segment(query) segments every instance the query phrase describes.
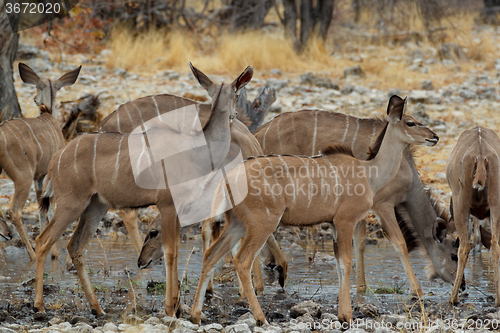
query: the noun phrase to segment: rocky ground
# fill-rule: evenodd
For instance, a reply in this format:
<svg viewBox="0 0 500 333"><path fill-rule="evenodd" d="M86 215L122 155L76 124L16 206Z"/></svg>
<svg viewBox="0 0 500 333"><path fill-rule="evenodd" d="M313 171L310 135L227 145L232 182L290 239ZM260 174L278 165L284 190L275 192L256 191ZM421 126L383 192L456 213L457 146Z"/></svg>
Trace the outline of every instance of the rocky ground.
<svg viewBox="0 0 500 333"><path fill-rule="evenodd" d="M444 173L447 156L462 131L480 125L500 131L500 59L493 62L470 62L450 53L442 55L443 50L431 46L408 43L400 46L399 56L388 56L380 61L405 69L393 75L416 81L409 85L419 89L403 89L388 82L380 83L380 78L365 69L363 59L376 56L379 50L374 46L367 46L361 53L347 52L334 55L340 59L347 58L359 65L345 68L342 73L320 72L286 73L277 68L267 71L257 71L247 89L251 100L266 83L277 90L277 98L268 119L279 113L307 108L318 108L366 117L383 116L389 96L395 94L409 97L408 112L433 129L440 137L440 143L434 148L419 148L416 159L423 181L435 188L440 201L447 204L450 196ZM360 325L356 328L342 327L335 316L336 307L310 303L302 304L299 300L283 296L284 308L277 307L267 312L274 314L265 328L255 327L255 321L248 315L246 301L236 304L232 313L206 313L208 319L199 326L182 319L166 318L162 310L154 312L142 309L133 314L127 311L109 312L106 316L97 318L88 311L68 304L47 311L46 315L34 313L31 302L0 302L0 333L21 332L155 332L173 331L178 332L307 332L311 331L332 332L349 328L348 332L389 332L394 331L457 332L461 329L479 331L485 328L494 330L500 326L500 312L495 307L484 307L472 312L467 310L467 303L457 308L450 308L446 305L432 302L421 307L418 300L410 301L400 313L383 313L367 304L357 306L355 313ZM156 73L132 73L119 68L110 68L107 64L111 51L106 50L92 57L84 55L68 55L59 63L52 62L53 55L25 46L17 57L45 77L58 77L64 72L81 64L83 68L79 79L73 87L61 89L57 101L75 100L88 93L98 95L101 103L99 110L104 117L122 103L151 94L168 93L208 101L205 90L198 86L190 73L167 70ZM20 83L19 74L15 71L16 88L21 106L27 116L36 116L37 109L33 102L34 88ZM126 231L116 213L108 213L106 224L99 228L103 235L125 237ZM11 185L2 188L0 202L5 212L13 193ZM36 204L32 195L31 202L25 210L25 217L36 221ZM211 75L216 80L230 80L231 74ZM151 209L140 216L147 222L155 213ZM30 233L33 237L40 231L33 221ZM306 231L297 232L297 239L309 237ZM377 226L369 233L376 238ZM194 231L188 231L184 237L191 237ZM327 232L315 237L329 237ZM234 287L235 281L226 283ZM55 111L56 118L62 116ZM495 32L493 28L493 37L496 42ZM146 231L143 223L141 231ZM494 304L490 294L490 304Z"/></svg>

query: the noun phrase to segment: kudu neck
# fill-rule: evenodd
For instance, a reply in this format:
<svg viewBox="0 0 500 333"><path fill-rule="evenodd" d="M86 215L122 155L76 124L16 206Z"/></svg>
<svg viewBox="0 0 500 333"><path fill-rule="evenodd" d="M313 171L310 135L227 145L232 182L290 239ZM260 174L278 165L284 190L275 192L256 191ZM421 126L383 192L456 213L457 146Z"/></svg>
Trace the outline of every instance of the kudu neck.
<svg viewBox="0 0 500 333"><path fill-rule="evenodd" d="M397 137L397 129L389 124L377 155L371 160L365 162L368 167L377 170L376 175L370 179L370 185L374 195L381 189L394 179L400 167L403 150L406 144Z"/></svg>
<svg viewBox="0 0 500 333"><path fill-rule="evenodd" d="M221 107L220 104L214 107L212 115L208 123L204 128L203 131L210 153L210 160L213 169L217 169L222 163L229 152L231 138L230 129L230 109L227 107ZM216 99L215 103L217 103Z"/></svg>

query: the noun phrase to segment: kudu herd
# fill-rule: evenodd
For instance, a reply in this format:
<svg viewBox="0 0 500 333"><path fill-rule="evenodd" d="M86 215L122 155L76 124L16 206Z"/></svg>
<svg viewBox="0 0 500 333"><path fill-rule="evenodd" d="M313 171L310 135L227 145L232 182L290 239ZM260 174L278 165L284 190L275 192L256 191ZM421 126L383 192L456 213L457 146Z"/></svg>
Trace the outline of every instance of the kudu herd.
<svg viewBox="0 0 500 333"><path fill-rule="evenodd" d="M0 124L0 167L13 180L15 191L9 214L31 259L36 261L35 286L35 309L44 312L43 281L45 260L52 247L54 257L58 257L54 244L73 221L79 221L67 247L89 303L97 316L103 312L95 295L85 265L84 250L108 209L123 209L122 217L136 251L140 253L137 265L144 269L163 256L167 269L165 308L167 315L174 316L179 304L177 262L181 226L169 185L155 189L141 187L134 175L134 168L129 145L136 139L144 143L141 156L149 151L144 138L147 123L170 112L190 106L196 108L202 134L208 146L222 142L225 148L210 157L213 171L220 166L228 153L230 143L238 145L245 161L228 172L211 201L213 218L205 220L202 231L204 254L202 270L191 313L192 321L199 324L205 293L212 290L211 279L216 263L231 249L240 284L240 294L247 298L253 314L259 325L267 322L254 292L264 290L259 252L266 242L276 259L282 288L287 274L287 262L273 235L278 225L309 226L325 222L332 223L339 290L338 318L344 322L352 319L349 282L353 239L356 259L356 279L358 291L365 291L364 258L366 231L365 218L370 210L376 214L385 233L399 254L413 294L424 295L410 264L408 252L420 248L430 260L428 275L453 284L450 302L457 303L459 288L464 286L464 270L470 249L470 214L478 220L489 218L491 232L479 226L484 246L491 246L496 292L496 306L500 305L500 280L498 264L500 253L497 203L500 138L491 130L480 127L463 132L448 159L446 174L452 193L451 216L432 197L421 181L412 156L412 145L435 146L439 139L435 133L405 113L406 101L397 96L390 97L386 119L359 118L339 113L319 110L304 110L280 114L257 130L254 136L243 123L236 119L235 101L237 94L253 77L251 65L230 84L215 84L203 73L190 64L192 73L212 99L212 104L201 104L185 98L166 94L148 96L123 104L100 123L99 132L83 134L66 144L57 121L52 116L56 93L61 87L74 84L82 67L67 73L57 80L43 80L27 65L19 63L19 71L22 81L37 87L35 101L41 112L39 117L14 119ZM22 224L21 213L30 191L31 180L35 181L36 194L40 207L40 222L46 222L49 207L55 212L36 240L36 254ZM138 208L156 205L160 213L150 224L143 244L138 228ZM0 217L0 240L9 241L13 236L6 222ZM202 195L199 188L188 188L193 199ZM241 188L248 188L248 194L235 203ZM222 202L232 202L232 210L222 209ZM160 132L173 130L159 125L154 129ZM225 221L224 230L219 230L221 221ZM455 227L459 237L451 236Z"/></svg>

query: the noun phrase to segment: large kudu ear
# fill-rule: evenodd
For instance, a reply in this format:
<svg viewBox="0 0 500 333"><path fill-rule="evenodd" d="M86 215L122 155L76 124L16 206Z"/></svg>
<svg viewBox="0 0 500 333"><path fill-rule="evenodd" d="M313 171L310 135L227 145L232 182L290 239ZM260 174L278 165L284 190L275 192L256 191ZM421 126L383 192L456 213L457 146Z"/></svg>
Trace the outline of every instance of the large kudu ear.
<svg viewBox="0 0 500 333"><path fill-rule="evenodd" d="M75 83L78 76L82 67L83 66L79 66L79 67L69 72L68 72L62 76L54 82L54 85L56 89L57 90L61 89L64 86L69 86L74 84Z"/></svg>
<svg viewBox="0 0 500 333"><path fill-rule="evenodd" d="M245 87L248 82L252 79L253 75L253 68L252 66L248 66L232 84L234 88L234 92L238 92L241 88Z"/></svg>
<svg viewBox="0 0 500 333"><path fill-rule="evenodd" d="M21 62L18 64L19 72L21 78L24 83L29 84L35 85L39 90L43 90L44 87L45 89L45 84L37 74L27 65Z"/></svg>
<svg viewBox="0 0 500 333"><path fill-rule="evenodd" d="M390 124L401 120L406 104L407 99L405 98L404 100L400 97L396 95L392 95L390 99L388 104L387 113Z"/></svg>
<svg viewBox="0 0 500 333"><path fill-rule="evenodd" d="M445 221L442 219L438 217L436 220L434 224L433 231L433 236L435 240L441 243L442 243L446 236L448 227Z"/></svg>
<svg viewBox="0 0 500 333"><path fill-rule="evenodd" d="M195 67L193 66L191 62L189 62L189 65L192 72L195 77L198 81L201 86L207 91L210 97L213 97L216 91L216 86L205 74Z"/></svg>

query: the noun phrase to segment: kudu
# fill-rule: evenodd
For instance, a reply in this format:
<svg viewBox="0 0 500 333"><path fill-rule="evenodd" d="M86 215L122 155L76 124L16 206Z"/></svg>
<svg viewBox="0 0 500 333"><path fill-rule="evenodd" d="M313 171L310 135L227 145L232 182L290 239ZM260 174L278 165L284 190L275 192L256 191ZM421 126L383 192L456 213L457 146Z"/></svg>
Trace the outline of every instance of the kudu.
<svg viewBox="0 0 500 333"><path fill-rule="evenodd" d="M203 301L208 280L213 271L215 263L244 236L243 244L233 260L255 319L261 324L267 322L253 290L252 283L249 277L251 265L269 235L275 230L279 223L283 225L308 226L332 220L334 228L334 248L339 279L339 297L338 316L341 321L348 321L352 319L349 285L352 241L356 224L365 218L373 204L374 195L396 177L406 144L416 144L433 146L439 141L436 134L416 121L413 117L403 114L405 102L397 96L391 96L388 107L388 124L377 140L373 158L367 161L355 159L350 149L344 146L329 147L320 156L308 157L273 155L258 157L250 159L227 174L227 183L233 184L230 189L221 183L214 199L212 214L220 214L219 205L227 200L225 191L234 197L242 185L248 186L248 195L232 209L237 219L230 222L221 235L204 254L203 267L192 309L192 321L199 324ZM244 181L242 177L238 177L240 172L245 172L247 177ZM230 214L225 214L228 221Z"/></svg>
<svg viewBox="0 0 500 333"><path fill-rule="evenodd" d="M163 250L161 240L161 224L158 216L149 224L147 234L138 261L139 268L146 268L163 256ZM241 148L243 158L250 158L248 157L263 155L261 147L255 138L244 124L235 119L232 124L231 131L231 142L237 145ZM283 288L286 277L288 268L286 259L275 239L273 235L270 235L267 244L272 253L276 258L276 269L280 275L278 281ZM220 225L219 219L208 219L204 222L202 230L203 246L204 252L210 245L210 241L218 238ZM258 292L263 291L264 287L260 267L260 260L257 256L253 267L254 271L253 277L254 277L255 290ZM207 292L212 292L214 287L211 280L207 288ZM212 228L213 222L216 227L214 232ZM199 106L203 109L203 104ZM236 218L232 215L232 219Z"/></svg>
<svg viewBox="0 0 500 333"><path fill-rule="evenodd" d="M499 262L500 250L499 244L500 230L497 219L500 218L500 185L499 181L500 153L500 139L496 133L489 129L478 126L473 129L463 132L451 152L446 165L446 176L452 192L452 213L458 235L457 243L459 241L457 275L454 282L450 299L451 303L458 303L459 289L464 287L463 282L464 278L463 274L471 247L469 240L469 216L472 215L481 220L489 217L491 230L491 257L494 273L494 281L496 293L496 306L500 306Z"/></svg>
<svg viewBox="0 0 500 333"><path fill-rule="evenodd" d="M165 306L167 315L173 316L178 302L179 294L177 276L177 260L180 226L172 196L164 178L162 185L164 189L152 189L141 187L136 183L133 167L129 153L129 140L134 140L133 134L143 144L142 155L147 154L144 133L132 134L108 133L94 133L82 135L72 141L63 149L58 151L50 163L48 175L41 201L41 208L46 210L51 199L55 204L55 213L49 224L36 239L37 250L35 284L35 307L40 311L44 311L43 296L43 271L48 250L74 220L79 219L78 225L67 247L88 300L94 312L99 316L103 312L93 291L85 266L84 255L86 246L97 228L100 221L109 208L119 209L130 208L134 209L156 204L161 214L163 232L162 237L167 269ZM237 92L249 82L253 75L253 69L250 65L232 84L215 84L202 72L191 66L191 70L199 82L209 93L212 98L212 111L202 131L208 146L213 142L222 142L229 152L230 136L230 121L236 114L234 103ZM159 125L158 134L173 130ZM213 157L213 165L217 166L220 162ZM163 142L158 146L172 144L169 142ZM163 159L154 165L163 165Z"/></svg>
<svg viewBox="0 0 500 333"><path fill-rule="evenodd" d="M37 199L40 198L43 185L43 180L47 172L49 163L53 155L66 144L58 122L51 114L54 106L57 91L63 87L74 84L79 74L81 66L65 74L56 80L42 80L30 67L23 63L19 63L19 71L22 82L36 86L37 91L34 101L40 107L41 115L36 118L20 118L7 121L0 125L0 173L2 169L13 180L15 190L11 203L9 212L13 223L17 230L27 250L31 260L35 260L35 253L22 223L21 217L23 208L28 198L32 183L34 179ZM46 220L42 213L40 220ZM54 250L52 255L57 256Z"/></svg>
<svg viewBox="0 0 500 333"><path fill-rule="evenodd" d="M168 94L161 94L144 97L124 104L119 107L101 122L99 130L104 132L130 133L137 127L158 116L174 110L194 104L197 110L202 124L207 123L211 108L210 104L200 104L192 100ZM146 268L164 255L161 245L161 223L151 223L143 246L137 226L137 210L127 209L121 215L135 248L140 254L137 265L141 268ZM252 156L262 155L262 150L255 138L241 121L234 119L231 126L231 142L239 146L244 158ZM287 266L286 259L273 236L271 234L268 245L277 259L277 269L280 274L279 280L282 287L286 278ZM204 222L202 232L204 249L208 248L212 231L212 218ZM259 265L254 275L259 285L258 291L263 290L263 283ZM212 285L207 289L212 290Z"/></svg>
<svg viewBox="0 0 500 333"><path fill-rule="evenodd" d="M424 188L413 160L410 147L405 147L401 164L395 179L375 195L372 209L379 218L382 228L399 254L409 281L412 294L422 295L422 290L411 267L408 252L420 248L429 255L432 264L427 267L427 272L430 278L439 277L449 283L453 283L456 266L456 253L451 236L445 237L449 218L444 208L439 206L437 202L429 197ZM350 147L355 157L365 161L370 155L369 148L387 124L386 120L375 118L360 118L340 113L318 110L302 110L302 111L282 113L256 131L255 136L262 146L265 154L315 155L330 145L337 144L344 144ZM358 291L365 291L364 258L366 231L366 224L361 222L356 230L354 239L356 256L356 276Z"/></svg>

